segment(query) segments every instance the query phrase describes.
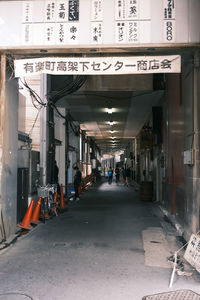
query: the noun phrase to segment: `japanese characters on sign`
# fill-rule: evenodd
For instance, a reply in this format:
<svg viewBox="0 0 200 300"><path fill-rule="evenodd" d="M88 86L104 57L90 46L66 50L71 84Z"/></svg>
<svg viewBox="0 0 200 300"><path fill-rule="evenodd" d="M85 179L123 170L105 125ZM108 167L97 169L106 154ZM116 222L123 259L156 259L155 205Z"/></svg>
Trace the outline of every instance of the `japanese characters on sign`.
<svg viewBox="0 0 200 300"><path fill-rule="evenodd" d="M199 273L200 271L200 237L198 235L192 234L189 241L187 248L185 252L184 257L190 264L196 268Z"/></svg>
<svg viewBox="0 0 200 300"><path fill-rule="evenodd" d="M175 1L177 0L163 0L163 16L164 22L163 20L164 30L164 42L175 42L175 22L176 12Z"/></svg>
<svg viewBox="0 0 200 300"><path fill-rule="evenodd" d="M59 1L58 0L57 7L57 21L60 22L67 22L68 20L68 10L67 1L61 1L63 0Z"/></svg>
<svg viewBox="0 0 200 300"><path fill-rule="evenodd" d="M37 8L38 3L34 3L33 1L27 1L23 2L22 7L23 11L22 30L22 43L25 45L37 44L54 45L79 44L79 0L57 0L51 1L44 1L41 7L43 11L38 12L41 14L40 20L33 20L33 13Z"/></svg>
<svg viewBox="0 0 200 300"><path fill-rule="evenodd" d="M115 42L120 44L122 43L126 44L143 43L145 39L149 43L151 35L151 30L148 28L151 28L151 7L148 1L143 2L140 0L115 0Z"/></svg>
<svg viewBox="0 0 200 300"><path fill-rule="evenodd" d="M91 0L91 21L103 21L103 0Z"/></svg>
<svg viewBox="0 0 200 300"><path fill-rule="evenodd" d="M32 22L32 17L33 7L33 3L29 1L30 2L24 2L23 5L23 23L28 23Z"/></svg>
<svg viewBox="0 0 200 300"><path fill-rule="evenodd" d="M102 44L103 42L103 27L102 29L103 23L101 22L91 22L91 43L94 44Z"/></svg>
<svg viewBox="0 0 200 300"><path fill-rule="evenodd" d="M68 14L69 18L69 21L77 21L75 22L79 21L79 0L69 0L69 10Z"/></svg>
<svg viewBox="0 0 200 300"><path fill-rule="evenodd" d="M127 35L128 33L127 39L129 43L138 43L139 41L139 22L137 21L130 21L126 24L128 24Z"/></svg>
<svg viewBox="0 0 200 300"><path fill-rule="evenodd" d="M163 9L164 15L164 19L175 19L175 0L164 0L163 3Z"/></svg>
<svg viewBox="0 0 200 300"><path fill-rule="evenodd" d="M117 43L126 43L127 39L126 36L127 28L126 24L127 25L125 21L119 21L117 22L116 23L116 39Z"/></svg>
<svg viewBox="0 0 200 300"><path fill-rule="evenodd" d="M22 27L22 44L29 45L33 44L32 43L32 38L33 34L32 32L32 28L31 24L23 24Z"/></svg>
<svg viewBox="0 0 200 300"><path fill-rule="evenodd" d="M106 0L87 0L88 13L91 22L83 22L84 16L80 19L80 12L84 12L85 6L84 0L50 0L40 1L38 0L26 1L21 1L22 12L21 35L22 45L78 45L78 43L103 45L111 40L111 44L138 44L151 43L155 35L153 31L153 20L151 19L152 1L148 0L108 0L113 3L109 6ZM167 43L172 43L176 42L176 0L162 0L160 13L163 19L163 29L161 26L161 31L163 30L162 42ZM108 24L108 20L104 20L108 17L108 7L115 8L110 15L109 23L111 28L103 24ZM89 31L85 36L85 43L82 25ZM111 39L108 38L111 33Z"/></svg>
<svg viewBox="0 0 200 300"><path fill-rule="evenodd" d="M139 9L138 0L128 0L127 5L127 17L129 20L133 20L134 19L139 18Z"/></svg>
<svg viewBox="0 0 200 300"><path fill-rule="evenodd" d="M56 1L46 1L45 4L45 22L55 22L56 20Z"/></svg>
<svg viewBox="0 0 200 300"><path fill-rule="evenodd" d="M29 1L30 2L24 2L23 5L23 11L22 24L22 34L23 38L22 43L29 45L31 44L32 40L32 24L31 26L32 21L33 3Z"/></svg>
<svg viewBox="0 0 200 300"><path fill-rule="evenodd" d="M59 1L58 0L57 7L57 16L56 33L56 44L60 45L64 45L67 44L67 30L68 12L68 8L67 1L61 1L63 0Z"/></svg>
<svg viewBox="0 0 200 300"><path fill-rule="evenodd" d="M67 31L68 39L68 44L78 44L79 42L79 23L77 22L72 22L74 23L69 23L68 26L68 33Z"/></svg>
<svg viewBox="0 0 200 300"><path fill-rule="evenodd" d="M181 73L181 59L179 55L172 55L170 56L163 56L121 57L92 57L82 58L73 57L75 58L59 57L49 57L30 59L15 60L15 77L19 77L35 75L43 73L64 75L67 74L74 75L72 74L91 75L132 74L157 73Z"/></svg>
<svg viewBox="0 0 200 300"><path fill-rule="evenodd" d="M103 42L103 0L91 0L91 43L94 44L102 44Z"/></svg>
<svg viewBox="0 0 200 300"><path fill-rule="evenodd" d="M115 0L115 19L118 20L125 20L126 18L126 0Z"/></svg>
<svg viewBox="0 0 200 300"><path fill-rule="evenodd" d="M64 23L58 23L56 27L56 44L65 45L67 42L67 31L66 24Z"/></svg>
<svg viewBox="0 0 200 300"><path fill-rule="evenodd" d="M49 45L47 44L51 45L55 44L55 24L51 23L46 23L45 26L45 35L44 33L45 39L45 44L46 44Z"/></svg>

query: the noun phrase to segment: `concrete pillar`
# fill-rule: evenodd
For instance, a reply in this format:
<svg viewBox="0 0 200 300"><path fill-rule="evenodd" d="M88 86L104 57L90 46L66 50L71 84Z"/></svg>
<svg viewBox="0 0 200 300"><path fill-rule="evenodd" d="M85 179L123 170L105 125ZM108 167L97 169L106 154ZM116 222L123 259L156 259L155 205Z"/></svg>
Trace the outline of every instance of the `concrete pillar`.
<svg viewBox="0 0 200 300"><path fill-rule="evenodd" d="M17 213L17 163L18 153L17 149L18 143L18 83L16 79L9 78L9 81L6 75L6 55L3 54L1 57L1 73L0 116L0 131L1 135L0 142L0 164L1 168L0 173L0 202L1 206L0 217L0 239L2 238L1 235L5 233L7 238L8 237L16 232Z"/></svg>

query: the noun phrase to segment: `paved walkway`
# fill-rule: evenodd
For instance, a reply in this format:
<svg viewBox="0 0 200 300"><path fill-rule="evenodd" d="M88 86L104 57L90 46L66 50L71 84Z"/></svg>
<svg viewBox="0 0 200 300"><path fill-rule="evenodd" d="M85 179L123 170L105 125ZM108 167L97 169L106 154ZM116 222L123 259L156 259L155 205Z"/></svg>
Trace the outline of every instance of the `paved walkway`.
<svg viewBox="0 0 200 300"><path fill-rule="evenodd" d="M169 291L168 287L171 274L171 264L167 262L167 257L180 246L175 229L162 217L156 204L139 200L138 192L134 191L133 187L116 186L114 182L111 186L105 182L89 189L82 197L78 204L70 205L69 211L51 219L45 224L41 223L28 234L18 239L16 243L0 253L0 300L36 299L45 300L141 300L143 296L161 292ZM179 276L175 278L172 290L187 289L200 292L199 283L196 277ZM12 293L7 296L1 296L3 292Z"/></svg>

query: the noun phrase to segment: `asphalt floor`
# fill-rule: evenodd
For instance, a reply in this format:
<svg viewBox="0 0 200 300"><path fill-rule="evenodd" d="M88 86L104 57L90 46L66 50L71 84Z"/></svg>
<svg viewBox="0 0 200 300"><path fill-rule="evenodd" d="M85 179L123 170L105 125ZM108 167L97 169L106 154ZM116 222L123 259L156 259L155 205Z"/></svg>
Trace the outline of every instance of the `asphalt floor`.
<svg viewBox="0 0 200 300"><path fill-rule="evenodd" d="M175 290L187 289L200 293L199 277L196 271L190 268L192 275L188 276L175 275L172 288L168 288L172 271L172 263L167 260L182 244L181 239L173 225L162 214L157 203L139 200L139 192L135 190L133 186L125 187L114 182L110 186L105 180L88 188L86 192L82 194L79 202L69 202L67 211L51 218L45 224L41 222L28 233L18 238L16 242L0 252L0 300L18 300L22 299L47 300L140 300L145 296Z"/></svg>

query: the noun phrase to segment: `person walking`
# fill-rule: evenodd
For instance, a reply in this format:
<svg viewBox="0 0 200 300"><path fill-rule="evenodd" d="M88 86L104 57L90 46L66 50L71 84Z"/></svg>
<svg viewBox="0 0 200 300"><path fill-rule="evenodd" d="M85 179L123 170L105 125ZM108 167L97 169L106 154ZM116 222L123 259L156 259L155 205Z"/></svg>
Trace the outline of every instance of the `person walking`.
<svg viewBox="0 0 200 300"><path fill-rule="evenodd" d="M74 166L74 169L76 172L74 176L74 182L75 196L75 200L78 201L80 200L79 195L79 188L81 184L82 176L82 175L77 165L75 168Z"/></svg>
<svg viewBox="0 0 200 300"><path fill-rule="evenodd" d="M60 188L58 175L59 173L59 168L58 168L56 160L54 162L54 174L53 172L54 178L54 182L57 186L57 192L60 193Z"/></svg>
<svg viewBox="0 0 200 300"><path fill-rule="evenodd" d="M118 166L116 166L115 171L116 183L118 186L119 182L120 174L120 170Z"/></svg>
<svg viewBox="0 0 200 300"><path fill-rule="evenodd" d="M126 186L128 187L130 183L130 168L128 168L130 167L126 168L125 172L126 170Z"/></svg>
<svg viewBox="0 0 200 300"><path fill-rule="evenodd" d="M111 167L110 167L108 171L108 184L112 184L113 175L113 171Z"/></svg>
<svg viewBox="0 0 200 300"><path fill-rule="evenodd" d="M123 185L126 186L126 171L124 167L122 167L121 174L122 172L122 177Z"/></svg>

